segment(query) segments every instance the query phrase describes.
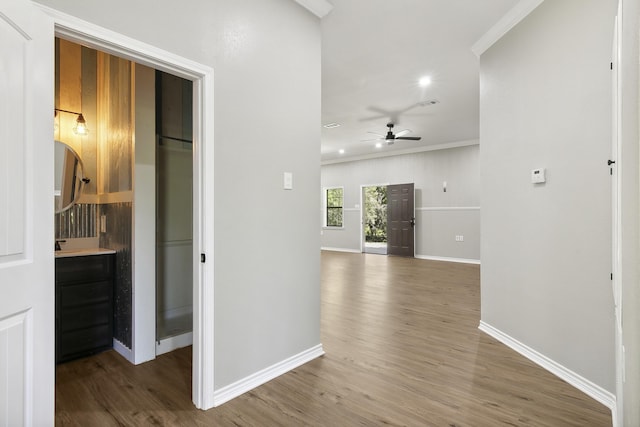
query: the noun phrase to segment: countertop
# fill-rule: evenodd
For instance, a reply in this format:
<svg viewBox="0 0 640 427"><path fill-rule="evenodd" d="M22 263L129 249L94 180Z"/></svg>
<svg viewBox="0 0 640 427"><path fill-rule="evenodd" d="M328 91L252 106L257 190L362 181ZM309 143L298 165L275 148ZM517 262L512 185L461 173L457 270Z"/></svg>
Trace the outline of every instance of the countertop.
<svg viewBox="0 0 640 427"><path fill-rule="evenodd" d="M103 248L83 248L81 249L69 249L59 250L55 251L55 258L73 257L82 256L90 256L95 255L112 254L117 252L111 249Z"/></svg>

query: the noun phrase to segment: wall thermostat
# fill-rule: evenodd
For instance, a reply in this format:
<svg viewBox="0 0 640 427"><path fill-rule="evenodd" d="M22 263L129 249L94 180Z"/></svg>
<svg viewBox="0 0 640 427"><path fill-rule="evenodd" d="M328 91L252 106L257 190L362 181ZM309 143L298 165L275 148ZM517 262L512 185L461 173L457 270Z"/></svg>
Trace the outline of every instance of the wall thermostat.
<svg viewBox="0 0 640 427"><path fill-rule="evenodd" d="M531 179L532 183L536 184L537 183L544 183L546 182L545 173L545 168L540 168L532 170L531 175Z"/></svg>

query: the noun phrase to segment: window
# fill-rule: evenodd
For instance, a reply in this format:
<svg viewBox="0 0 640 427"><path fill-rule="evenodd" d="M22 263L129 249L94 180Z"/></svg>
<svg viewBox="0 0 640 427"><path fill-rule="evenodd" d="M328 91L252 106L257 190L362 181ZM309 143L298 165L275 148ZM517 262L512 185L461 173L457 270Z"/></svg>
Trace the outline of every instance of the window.
<svg viewBox="0 0 640 427"><path fill-rule="evenodd" d="M327 188L325 193L326 201L326 216L325 218L327 227L343 227L343 188Z"/></svg>

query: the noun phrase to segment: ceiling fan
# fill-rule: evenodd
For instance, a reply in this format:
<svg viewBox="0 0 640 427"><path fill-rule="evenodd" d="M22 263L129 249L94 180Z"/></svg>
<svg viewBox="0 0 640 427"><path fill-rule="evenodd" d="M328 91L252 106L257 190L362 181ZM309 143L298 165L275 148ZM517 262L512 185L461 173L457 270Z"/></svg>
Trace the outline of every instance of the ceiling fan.
<svg viewBox="0 0 640 427"><path fill-rule="evenodd" d="M408 140L417 141L421 140L421 137L402 136L412 132L411 130L407 129L397 132L397 134L393 133L394 123L387 123L388 132L384 135L373 132L367 132L378 136L378 138L371 139L367 140L363 140L363 142L370 141L378 140L387 142L388 145L392 145L397 140Z"/></svg>

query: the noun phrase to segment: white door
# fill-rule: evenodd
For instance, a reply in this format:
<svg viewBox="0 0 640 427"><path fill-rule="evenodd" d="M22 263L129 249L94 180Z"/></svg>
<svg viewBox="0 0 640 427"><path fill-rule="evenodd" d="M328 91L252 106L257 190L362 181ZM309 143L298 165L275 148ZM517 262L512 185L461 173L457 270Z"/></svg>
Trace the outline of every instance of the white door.
<svg viewBox="0 0 640 427"><path fill-rule="evenodd" d="M0 426L54 425L54 311L53 150L53 23L27 0L5 0L0 3Z"/></svg>

